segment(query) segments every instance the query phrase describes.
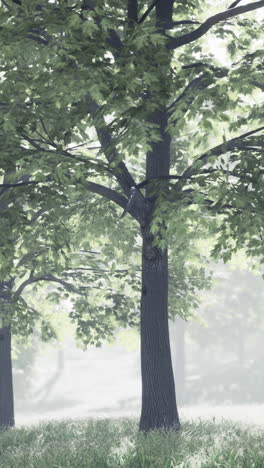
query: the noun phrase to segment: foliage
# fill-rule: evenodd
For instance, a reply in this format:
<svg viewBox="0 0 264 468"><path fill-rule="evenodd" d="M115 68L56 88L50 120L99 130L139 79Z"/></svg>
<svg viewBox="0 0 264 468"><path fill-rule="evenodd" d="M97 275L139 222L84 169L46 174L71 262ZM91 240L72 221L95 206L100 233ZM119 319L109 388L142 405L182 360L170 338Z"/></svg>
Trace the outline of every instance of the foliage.
<svg viewBox="0 0 264 468"><path fill-rule="evenodd" d="M196 239L213 235L215 240L211 253L226 260L243 245L250 255L263 256L263 138L261 134L263 53L259 46L261 25L254 10L263 6L263 1L228 9L220 14L213 2L177 2L166 25L157 25L153 7L146 13L146 2L139 2L138 17L128 18L127 4L119 0L74 2L70 0L47 2L43 5L31 0L5 1L0 10L1 30L0 136L1 140L0 168L2 179L0 196L2 241L1 276L5 282L16 272L21 281L33 271L36 276L48 278L57 274L64 283L71 280L81 293L73 301L71 316L77 323L77 334L85 343L100 343L100 337L110 336L117 322L137 326L139 315L136 305L141 284L136 278L139 267L138 222L142 228L148 206L153 207L151 226L155 244L163 249L169 244L172 254L171 271L178 279L171 288L175 302L171 308L186 317L190 304L196 306L195 289L208 285L208 279L196 250ZM160 126L152 117L162 109L167 111L168 122L166 129L171 138L171 177L144 181L146 156L161 139ZM208 44L216 39L225 43L222 61ZM23 328L24 301L11 297L20 313L17 327ZM83 251L96 249L96 238L99 243L98 261L79 254ZM57 289L49 295L54 300L66 292ZM135 219L121 217L120 207ZM86 274L81 268L92 268L94 273ZM42 214L31 224L40 209ZM124 278L119 270L127 270ZM100 288L100 296L92 288Z"/></svg>
<svg viewBox="0 0 264 468"><path fill-rule="evenodd" d="M13 334L26 337L31 333L36 325L44 341L57 338L56 325L64 302L68 300L68 305L64 308L77 325L77 337L83 337L84 344L96 342L98 346L105 337L111 339L112 333L117 323L133 323L138 320L138 312L135 308L135 297L138 285L133 280L135 273L135 267L128 271L126 265L122 265L122 251L113 245L111 250L106 237L100 236L93 241L83 236L85 231L91 232L94 228L94 218L90 216L90 224L85 219L85 227L82 223L80 216L75 214L76 205L74 202L70 209L65 208L64 217L60 217L60 210L62 206L53 210L48 210L35 221L33 226L15 239L15 247L13 251L13 264L6 272L12 281L4 283L7 297L1 296L1 314L5 323L11 322ZM54 312L56 308L56 304L60 303L60 308L57 307L57 317L55 321L49 316L52 302ZM112 249L116 250L115 261L111 257ZM45 283L49 284L48 289L43 287ZM126 242L129 243L129 236L127 236ZM35 300L30 297L37 295ZM25 288L30 290L25 294ZM107 230L111 230L110 223Z"/></svg>
<svg viewBox="0 0 264 468"><path fill-rule="evenodd" d="M156 467L197 466L212 467L221 464L231 468L253 466L261 467L263 463L263 429L248 427L226 421L218 423L212 421L184 422L180 432L170 431L166 433L162 431L153 431L148 435L137 433L136 423L134 419L123 418L118 420L110 419L79 421L67 421L43 423L37 426L19 428L1 434L0 441L0 452L5 467L24 468L28 466L39 466L40 468L54 465L68 467L76 466L83 467L118 467L131 468L137 466L144 468Z"/></svg>

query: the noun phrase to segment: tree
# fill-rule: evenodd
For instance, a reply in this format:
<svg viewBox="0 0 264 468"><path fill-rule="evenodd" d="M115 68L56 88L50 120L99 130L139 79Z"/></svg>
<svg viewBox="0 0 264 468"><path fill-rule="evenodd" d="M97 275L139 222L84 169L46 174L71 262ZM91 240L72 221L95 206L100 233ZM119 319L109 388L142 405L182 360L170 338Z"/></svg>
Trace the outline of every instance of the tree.
<svg viewBox="0 0 264 468"><path fill-rule="evenodd" d="M31 287L31 293L36 294L43 284L49 284L51 290L46 292L46 297L51 301L71 300L72 306L69 315L76 325L77 336L85 343L89 342L100 346L102 340L111 338L116 322L132 323L135 315L134 306L135 279L131 289L127 284L126 291L122 290L122 278L126 272L127 282L131 282L127 271L111 265L106 253L108 248L99 237L94 245L86 239L82 223L76 214L76 206L80 205L78 211L88 208L86 202L56 196L57 207L51 191L47 191L44 198L42 192L39 200L37 190L29 191L27 186L21 186L18 198L16 191L4 190L0 196L1 230L2 234L1 245L2 260L0 268L0 317L1 321L0 334L0 427L11 427L15 425L12 374L11 341L12 336L26 340L35 329L39 330L42 340L47 341L56 338L56 332L42 307L43 300L32 305L32 300L24 293ZM100 314L101 320L100 327L92 315ZM95 300L94 291L100 289L100 300ZM118 308L113 314L111 307L117 301ZM86 319L82 312L84 303L86 307ZM92 305L93 314L89 314L87 308ZM111 320L107 319L111 309ZM100 264L96 259L100 254ZM118 285L116 286L116 276L118 276ZM129 273L133 277L134 269ZM112 266L111 276L108 275Z"/></svg>
<svg viewBox="0 0 264 468"><path fill-rule="evenodd" d="M259 135L263 127L259 123L263 111L260 106L262 54L258 47L260 25L253 15L245 15L264 6L263 0L239 6L236 1L220 14L211 2L175 2L171 0L155 1L148 6L142 1L130 0L125 4L119 0L104 2L85 0L77 4L71 0L42 4L27 0L15 3L5 0L1 11L2 71L1 95L2 143L2 167L12 161L30 176L28 183L38 184L39 188L59 184L63 194L74 189L80 198L88 191L100 195L123 209L122 219L128 212L137 223L142 242L141 340L142 400L140 430L147 431L157 428L180 428L176 401L168 329L168 244L180 249L187 243L187 252L192 248L193 238L203 234L206 228L216 233L214 254L227 258L240 244L247 245L250 253L262 248L260 240L263 230L261 207L263 195L262 182L263 172L259 168L263 152L263 140ZM220 66L206 42L215 36L225 40L228 66ZM210 150L208 148L217 135L219 143ZM117 236L121 235L122 223L118 224ZM187 148L186 153L181 151L182 140ZM171 152L174 144L178 151Z"/></svg>
<svg viewBox="0 0 264 468"><path fill-rule="evenodd" d="M5 191L2 195L1 213L3 238L1 252L6 261L1 266L2 289L0 299L0 315L3 322L1 330L3 350L0 355L1 376L0 381L0 426L9 427L15 424L12 378L11 336L25 342L33 331L39 330L42 340L47 341L55 339L57 334L47 312L49 301L60 303L66 299L73 303L69 315L76 325L76 338L85 347L89 344L101 345L103 340L111 340L116 325L139 327L138 308L134 306L138 300L139 284L137 277L137 269L140 264L136 247L133 229L126 233L126 241L129 245L133 241L133 258L129 258L128 252L122 252L119 247L120 240L110 248L116 251L114 262L107 241L101 239L92 214L93 210L91 198L89 202L89 219L76 214L87 210L87 202L63 198L56 207L52 194L47 192L45 198L34 189L29 193L26 185L20 188L20 197L13 191ZM175 315L175 310L184 315L190 305L197 305L193 295L195 288L207 283L201 272L193 268L183 274L175 268L183 269L182 260L178 257L177 262L171 275L174 279L171 286L172 290L177 288L178 297L171 302L171 315ZM40 294L44 283L50 286ZM108 231L111 226L111 219L108 219ZM37 296L36 300L31 299L32 294ZM130 270L124 262L130 263ZM97 203L96 214L100 210ZM12 252L8 251L11 242ZM97 235L93 237L93 228ZM22 211L23 217L19 220Z"/></svg>

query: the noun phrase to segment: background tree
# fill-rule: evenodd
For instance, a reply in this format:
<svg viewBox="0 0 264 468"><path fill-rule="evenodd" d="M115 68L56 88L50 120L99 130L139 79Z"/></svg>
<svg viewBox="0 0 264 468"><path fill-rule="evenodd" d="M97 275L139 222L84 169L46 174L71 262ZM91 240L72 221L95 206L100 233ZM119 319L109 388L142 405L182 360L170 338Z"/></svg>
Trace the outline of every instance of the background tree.
<svg viewBox="0 0 264 468"><path fill-rule="evenodd" d="M226 258L241 245L246 245L251 254L262 249L263 218L261 209L263 193L261 164L263 151L263 139L258 134L263 128L259 122L262 111L258 100L263 86L261 81L262 53L259 49L260 23L251 15L244 15L264 6L263 0L239 6L237 1L221 12L210 2L191 2L155 1L147 6L144 2L115 0L102 3L96 0L86 0L77 4L72 1L37 4L30 0L15 3L4 0L1 12L2 67L1 104L3 165L11 160L30 176L30 182L51 186L56 181L64 193L74 188L81 198L86 191L96 193L119 206L137 222L142 239L141 350L142 384L142 408L140 429L146 431L156 428L179 428L171 360L168 327L168 245L174 238L179 249L183 238L196 231L197 236L210 226L217 236L214 254ZM208 46L213 37L224 39L226 50L226 63L222 66ZM172 154L172 143L178 144L186 137L188 151L179 158L179 152ZM209 149L217 127L221 135L215 147Z"/></svg>
<svg viewBox="0 0 264 468"><path fill-rule="evenodd" d="M84 229L80 214L76 215L76 207L79 213L87 208L87 203L63 197L54 199L51 192L47 191L45 198L42 191L40 200L36 189L29 190L30 185L23 185L17 188L7 183L1 194L1 249L2 261L0 269L1 286L0 303L1 326L0 331L1 342L0 365L0 426L14 426L14 404L12 378L11 334L25 341L37 327L43 341L56 338L56 333L46 311L43 307L43 301L34 303L25 293L29 288L34 296L43 284L50 284L50 290L46 292L48 300L57 302L63 299L71 300L72 306L69 313L71 318L76 324L76 336L85 343L100 345L102 340L111 338L116 322L134 323L132 318L137 317L134 305L134 296L137 285L136 281L131 279L135 273L132 266L129 275L127 269L118 269L118 254L114 263L108 254L109 246L100 235L95 241L84 236L89 225L86 221ZM90 212L90 223L95 228L91 207ZM126 283L125 288L122 279L126 274ZM85 303L85 314L82 312ZM98 320L94 318L97 314Z"/></svg>

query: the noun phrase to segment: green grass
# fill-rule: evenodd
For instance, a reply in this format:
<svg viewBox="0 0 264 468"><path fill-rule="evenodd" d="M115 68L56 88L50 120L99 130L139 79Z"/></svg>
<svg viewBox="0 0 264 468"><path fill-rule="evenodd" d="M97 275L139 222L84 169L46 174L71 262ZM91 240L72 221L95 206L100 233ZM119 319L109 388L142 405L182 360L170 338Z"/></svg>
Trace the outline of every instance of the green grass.
<svg viewBox="0 0 264 468"><path fill-rule="evenodd" d="M146 435L138 432L138 422L134 419L124 418L120 419L110 419L68 420L57 422L53 421L29 427L23 427L0 432L0 466L4 468L116 468L120 467L137 468L264 468L264 431L256 427L252 428L229 422L216 423L212 422L184 422L179 432L168 432L154 431Z"/></svg>

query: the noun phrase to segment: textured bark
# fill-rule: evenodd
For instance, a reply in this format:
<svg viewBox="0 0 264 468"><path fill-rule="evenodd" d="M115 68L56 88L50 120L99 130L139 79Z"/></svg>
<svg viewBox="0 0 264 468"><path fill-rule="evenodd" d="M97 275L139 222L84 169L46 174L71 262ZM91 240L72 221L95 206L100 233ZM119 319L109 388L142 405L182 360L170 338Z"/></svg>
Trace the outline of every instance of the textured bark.
<svg viewBox="0 0 264 468"><path fill-rule="evenodd" d="M11 348L11 330L9 325L4 327L0 328L0 427L4 428L13 427L15 423L14 420L14 411L13 388L12 371Z"/></svg>
<svg viewBox="0 0 264 468"><path fill-rule="evenodd" d="M170 29L172 25L172 18L173 4L174 0L161 0L163 1L158 1L156 7L156 23L157 25L161 30Z"/></svg>
<svg viewBox="0 0 264 468"><path fill-rule="evenodd" d="M167 252L152 246L152 237L147 228L143 233L142 278L141 319L141 361L142 383L142 408L139 429L146 432L156 429L178 429L180 426L176 402L175 389L172 365L170 346L168 322L168 259Z"/></svg>
<svg viewBox="0 0 264 468"><path fill-rule="evenodd" d="M153 236L150 232L150 224L155 200L151 188L146 186L146 196L149 203L145 223L141 228L143 241L142 256L142 284L141 307L141 362L142 384L142 408L139 429L146 432L156 429L178 429L180 426L177 408L169 338L168 313L168 255L167 250L161 250L153 245ZM170 135L166 132L167 118L166 110L162 110L152 113L150 120L159 126L161 141L151 144L151 149L147 154L146 179L169 175L170 163Z"/></svg>

